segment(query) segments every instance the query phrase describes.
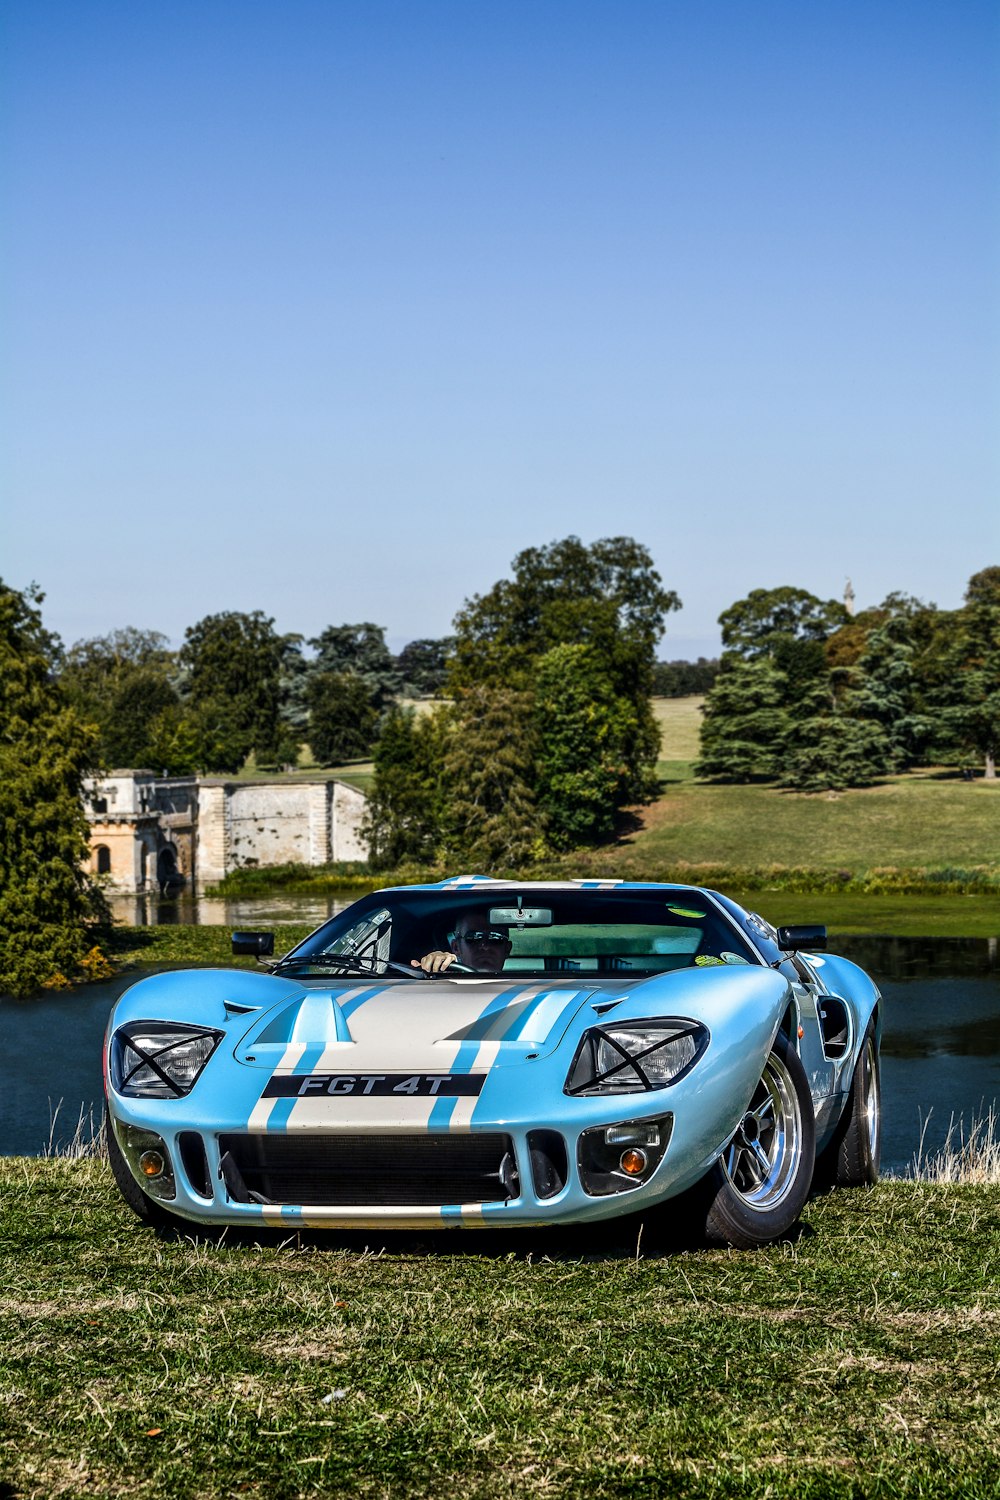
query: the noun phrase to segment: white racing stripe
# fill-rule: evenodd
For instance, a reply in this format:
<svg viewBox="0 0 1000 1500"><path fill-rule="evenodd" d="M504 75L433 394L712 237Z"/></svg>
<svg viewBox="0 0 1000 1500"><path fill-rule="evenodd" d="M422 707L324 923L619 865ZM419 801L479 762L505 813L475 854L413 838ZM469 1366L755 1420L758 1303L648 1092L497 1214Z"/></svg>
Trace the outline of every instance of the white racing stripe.
<svg viewBox="0 0 1000 1500"><path fill-rule="evenodd" d="M247 1123L248 1132L264 1131L277 1100L273 1098L260 1098L254 1107ZM306 1043L289 1042L282 1056L279 1066L282 1071L291 1071L301 1058L306 1049Z"/></svg>
<svg viewBox="0 0 1000 1500"><path fill-rule="evenodd" d="M296 1099L289 1115L286 1128L287 1133L319 1133L331 1131L346 1134L420 1134L426 1129L437 1098L427 1095L412 1095L366 1096L359 1092L350 1094L312 1096ZM475 1102L458 1099L456 1103Z"/></svg>

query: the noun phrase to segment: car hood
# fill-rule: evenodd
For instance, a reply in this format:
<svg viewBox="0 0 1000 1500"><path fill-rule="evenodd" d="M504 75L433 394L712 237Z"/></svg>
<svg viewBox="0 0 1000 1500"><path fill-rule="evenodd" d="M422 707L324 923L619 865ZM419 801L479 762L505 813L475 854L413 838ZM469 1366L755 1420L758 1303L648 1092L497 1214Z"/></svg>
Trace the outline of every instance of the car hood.
<svg viewBox="0 0 1000 1500"><path fill-rule="evenodd" d="M280 1071L299 1070L307 1053L317 1068L435 1070L459 1068L475 1071L523 1059L528 1052L542 1057L558 1045L575 1015L594 992L593 987L535 982L528 984L476 979L460 981L421 981L310 989L269 1014L245 1035L234 1051L237 1060L245 1064Z"/></svg>

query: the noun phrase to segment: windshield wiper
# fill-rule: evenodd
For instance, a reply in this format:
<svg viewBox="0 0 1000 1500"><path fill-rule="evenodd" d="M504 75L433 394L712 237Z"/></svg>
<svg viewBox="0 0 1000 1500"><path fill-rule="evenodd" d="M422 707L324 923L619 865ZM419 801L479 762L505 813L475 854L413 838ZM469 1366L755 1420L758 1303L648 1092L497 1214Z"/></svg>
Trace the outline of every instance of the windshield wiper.
<svg viewBox="0 0 1000 1500"><path fill-rule="evenodd" d="M294 955L283 958L274 966L273 973L291 968L302 967L336 968L340 971L362 975L374 975L381 972L374 967L378 960L356 956L324 954L314 955Z"/></svg>
<svg viewBox="0 0 1000 1500"><path fill-rule="evenodd" d="M327 954L312 955L292 955L280 960L270 972L275 973L288 969L300 967L334 968L340 972L370 977L382 977L389 970L409 978L426 978L422 970L387 960L368 957Z"/></svg>

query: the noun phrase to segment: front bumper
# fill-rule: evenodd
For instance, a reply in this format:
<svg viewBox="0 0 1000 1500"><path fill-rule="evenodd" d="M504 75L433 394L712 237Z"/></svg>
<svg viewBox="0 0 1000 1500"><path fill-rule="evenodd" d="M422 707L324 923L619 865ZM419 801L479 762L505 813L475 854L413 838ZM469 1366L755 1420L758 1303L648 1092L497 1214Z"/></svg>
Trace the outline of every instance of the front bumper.
<svg viewBox="0 0 1000 1500"><path fill-rule="evenodd" d="M659 1181L669 1149L674 1117L661 1109L655 1118L593 1124L573 1137L553 1128L473 1130L457 1134L360 1134L355 1132L295 1133L172 1129L161 1120L153 1127L145 1110L141 1124L110 1117L125 1160L143 1191L179 1216L208 1223L360 1227L386 1226L436 1228L458 1225L540 1224L615 1217L665 1195L670 1185ZM151 1148L165 1160L164 1174L151 1180L139 1167L140 1154L148 1158ZM606 1141L623 1133L643 1145ZM618 1166L629 1151L632 1177Z"/></svg>

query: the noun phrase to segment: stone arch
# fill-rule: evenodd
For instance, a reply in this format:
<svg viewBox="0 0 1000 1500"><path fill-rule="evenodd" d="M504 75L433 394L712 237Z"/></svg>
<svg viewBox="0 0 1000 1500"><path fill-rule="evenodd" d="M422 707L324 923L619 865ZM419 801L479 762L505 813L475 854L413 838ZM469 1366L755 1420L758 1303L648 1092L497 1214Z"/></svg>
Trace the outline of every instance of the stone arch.
<svg viewBox="0 0 1000 1500"><path fill-rule="evenodd" d="M171 889L175 889L184 882L184 877L180 871L178 864L178 852L174 844L166 843L159 849L156 862L156 879L161 893Z"/></svg>

